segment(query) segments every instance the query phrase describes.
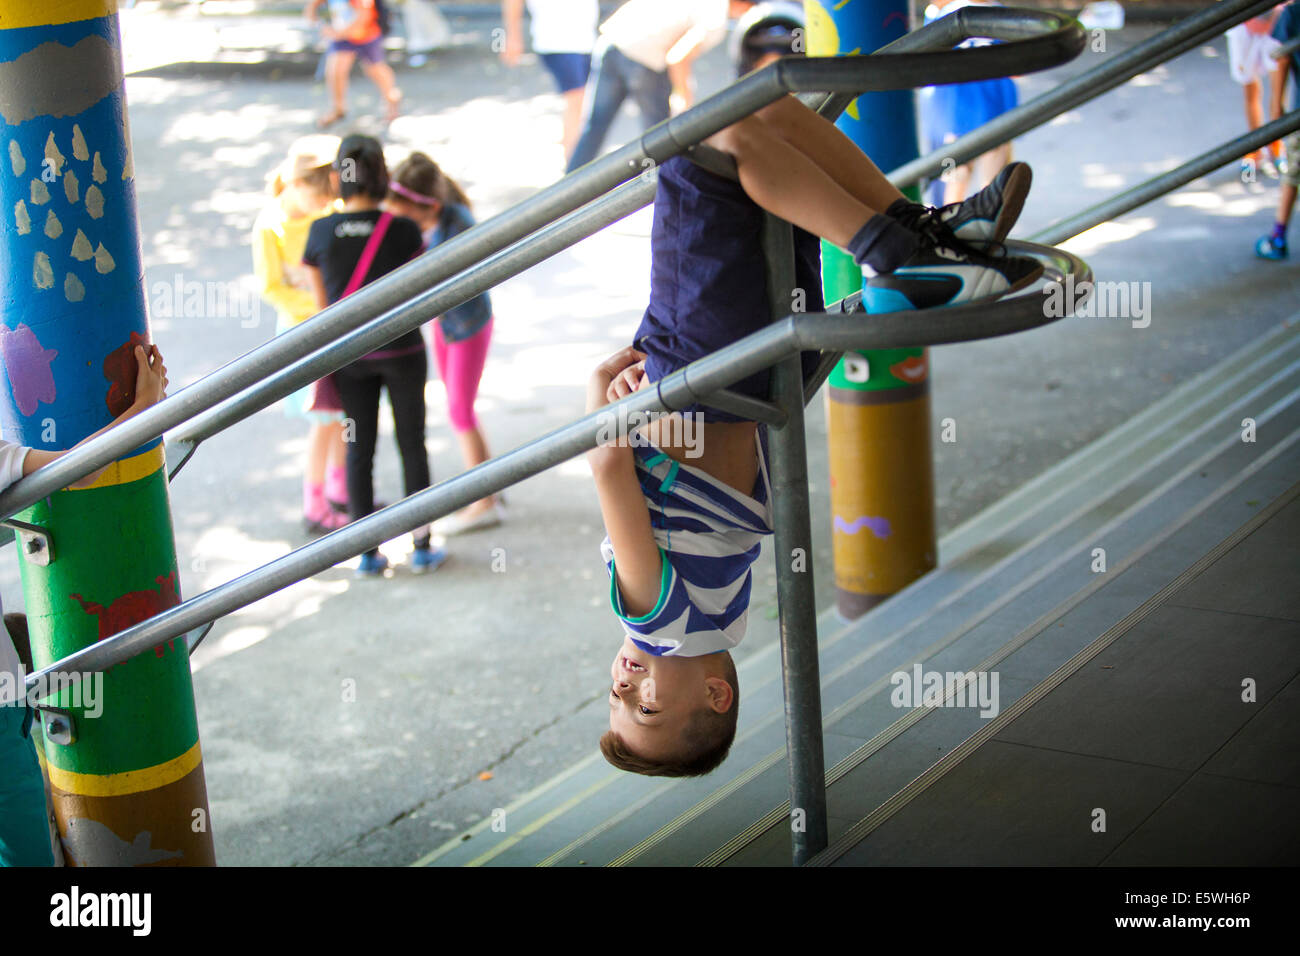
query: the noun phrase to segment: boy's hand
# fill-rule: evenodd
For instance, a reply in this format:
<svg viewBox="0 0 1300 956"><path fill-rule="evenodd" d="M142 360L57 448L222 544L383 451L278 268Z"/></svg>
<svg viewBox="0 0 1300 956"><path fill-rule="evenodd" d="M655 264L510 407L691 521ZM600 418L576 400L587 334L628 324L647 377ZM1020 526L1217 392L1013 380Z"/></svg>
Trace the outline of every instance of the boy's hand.
<svg viewBox="0 0 1300 956"><path fill-rule="evenodd" d="M586 413L591 413L638 390L645 383L644 366L646 355L630 347L621 350L599 365L592 374L588 383Z"/></svg>
<svg viewBox="0 0 1300 956"><path fill-rule="evenodd" d="M137 362L137 375L134 406L137 411L150 407L165 397L165 391L168 384L167 371L161 354L157 346L151 344L147 350L142 346L136 346L135 355Z"/></svg>

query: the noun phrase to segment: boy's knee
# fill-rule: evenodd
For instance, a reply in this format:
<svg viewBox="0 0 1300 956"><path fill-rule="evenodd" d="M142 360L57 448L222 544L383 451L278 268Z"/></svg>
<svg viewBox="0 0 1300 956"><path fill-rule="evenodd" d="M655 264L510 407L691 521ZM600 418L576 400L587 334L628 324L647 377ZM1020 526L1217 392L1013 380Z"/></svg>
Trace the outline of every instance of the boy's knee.
<svg viewBox="0 0 1300 956"><path fill-rule="evenodd" d="M759 134L758 127L761 121L751 116L743 119L727 127L710 137L707 142L715 148L735 156L744 154L752 145Z"/></svg>

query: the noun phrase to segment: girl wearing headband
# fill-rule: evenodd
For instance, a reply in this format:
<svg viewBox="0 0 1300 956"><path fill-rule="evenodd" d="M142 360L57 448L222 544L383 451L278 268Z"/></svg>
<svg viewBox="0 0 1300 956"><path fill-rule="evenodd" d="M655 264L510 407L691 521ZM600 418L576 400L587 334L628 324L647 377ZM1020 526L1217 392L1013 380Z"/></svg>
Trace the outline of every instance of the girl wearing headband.
<svg viewBox="0 0 1300 956"><path fill-rule="evenodd" d="M491 337L493 319L489 295L485 293L447 311L433 326L433 352L446 392L450 417L467 469L486 461L490 456L474 407ZM434 247L476 224L467 198L458 185L425 154L418 151L396 166L389 184L386 206L392 213L415 220L423 232L426 249ZM492 495L435 524L435 532L450 536L496 525L504 519L500 500Z"/></svg>

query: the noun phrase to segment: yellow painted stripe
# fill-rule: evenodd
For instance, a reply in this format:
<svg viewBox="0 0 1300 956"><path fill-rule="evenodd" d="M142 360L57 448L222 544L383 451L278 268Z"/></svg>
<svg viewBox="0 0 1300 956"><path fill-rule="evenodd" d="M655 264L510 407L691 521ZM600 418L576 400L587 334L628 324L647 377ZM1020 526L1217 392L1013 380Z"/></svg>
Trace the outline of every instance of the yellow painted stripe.
<svg viewBox="0 0 1300 956"><path fill-rule="evenodd" d="M165 453L163 445L159 444L155 448L136 456L118 461L109 465L93 483L69 490L81 491L129 483L151 475L165 465Z"/></svg>
<svg viewBox="0 0 1300 956"><path fill-rule="evenodd" d="M158 789L180 780L198 766L202 759L198 741L188 751L170 761L144 769L112 774L85 774L58 768L46 761L40 747L36 747L39 760L48 774L51 784L64 792L83 796L102 797L118 796Z"/></svg>
<svg viewBox="0 0 1300 956"><path fill-rule="evenodd" d="M117 0L0 0L0 29L10 29L61 24L111 15L117 12Z"/></svg>

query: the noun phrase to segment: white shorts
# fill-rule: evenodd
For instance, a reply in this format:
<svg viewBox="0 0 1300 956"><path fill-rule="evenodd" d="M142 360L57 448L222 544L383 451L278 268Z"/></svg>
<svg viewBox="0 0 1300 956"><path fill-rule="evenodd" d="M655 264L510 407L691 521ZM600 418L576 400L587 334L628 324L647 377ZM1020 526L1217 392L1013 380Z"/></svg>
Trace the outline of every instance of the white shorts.
<svg viewBox="0 0 1300 956"><path fill-rule="evenodd" d="M1267 34L1251 34L1244 24L1239 24L1226 31L1230 70L1233 80L1243 85L1268 76L1278 63L1270 55L1281 44Z"/></svg>

